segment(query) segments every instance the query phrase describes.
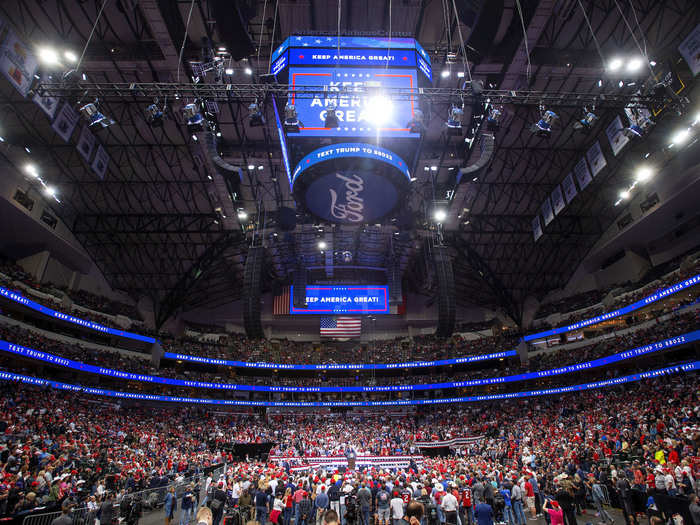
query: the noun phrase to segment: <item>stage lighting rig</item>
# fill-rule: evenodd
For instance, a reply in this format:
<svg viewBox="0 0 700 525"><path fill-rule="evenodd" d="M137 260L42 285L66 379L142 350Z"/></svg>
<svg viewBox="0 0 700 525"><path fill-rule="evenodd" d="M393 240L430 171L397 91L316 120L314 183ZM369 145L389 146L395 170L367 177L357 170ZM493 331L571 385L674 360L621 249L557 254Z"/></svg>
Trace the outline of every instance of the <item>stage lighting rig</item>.
<svg viewBox="0 0 700 525"><path fill-rule="evenodd" d="M500 120L503 115L503 111L501 107L490 106L488 109L488 113L486 121L487 123L487 130L492 132L498 130L500 126Z"/></svg>
<svg viewBox="0 0 700 525"><path fill-rule="evenodd" d="M205 122L204 117L200 114L199 104L196 102L188 104L183 107L183 116L186 120L188 131L192 134L203 131Z"/></svg>
<svg viewBox="0 0 700 525"><path fill-rule="evenodd" d="M298 116L295 105L287 103L285 107L285 113L284 128L287 133L299 133L300 129L301 122L299 121Z"/></svg>
<svg viewBox="0 0 700 525"><path fill-rule="evenodd" d="M574 122L573 127L575 131L580 131L584 133L588 133L598 119L598 116L594 113L595 107L590 110L585 106L583 108L583 117L580 119Z"/></svg>
<svg viewBox="0 0 700 525"><path fill-rule="evenodd" d="M96 98L95 102L88 103L80 107L80 112L88 123L89 128L94 131L102 129L114 124L114 120L104 115L99 109L98 105L99 103Z"/></svg>
<svg viewBox="0 0 700 525"><path fill-rule="evenodd" d="M448 113L448 117L446 123L446 125L451 134L461 134L462 124L464 113L463 108L459 106L452 105Z"/></svg>
<svg viewBox="0 0 700 525"><path fill-rule="evenodd" d="M335 128L339 127L339 122L338 118L336 114L336 107L334 103L327 107L326 112L324 123L324 128Z"/></svg>
<svg viewBox="0 0 700 525"><path fill-rule="evenodd" d="M651 114L649 110L642 108L629 106L625 108L625 113L629 121L629 126L623 129L623 134L629 138L641 138L654 125L654 121L651 118Z"/></svg>
<svg viewBox="0 0 700 525"><path fill-rule="evenodd" d="M550 110L546 110L543 105L540 105L541 118L536 123L532 125L531 130L532 132L541 137L549 137L551 134L552 125L559 117L556 113Z"/></svg>
<svg viewBox="0 0 700 525"><path fill-rule="evenodd" d="M145 113L146 120L151 127L160 127L163 125L164 113L163 108L159 107L157 101L147 107Z"/></svg>
<svg viewBox="0 0 700 525"><path fill-rule="evenodd" d="M653 92L654 96L662 101L664 105L667 105L675 111L681 117L685 109L690 103L690 101L686 96L680 97L674 90L671 84L671 79L657 83L653 88Z"/></svg>
<svg viewBox="0 0 700 525"><path fill-rule="evenodd" d="M249 123L251 127L261 127L265 125L265 119L257 100L249 105Z"/></svg>
<svg viewBox="0 0 700 525"><path fill-rule="evenodd" d="M411 133L417 133L422 134L425 130L424 120L424 116L423 112L419 109L415 109L413 113L413 118L408 122L406 126Z"/></svg>

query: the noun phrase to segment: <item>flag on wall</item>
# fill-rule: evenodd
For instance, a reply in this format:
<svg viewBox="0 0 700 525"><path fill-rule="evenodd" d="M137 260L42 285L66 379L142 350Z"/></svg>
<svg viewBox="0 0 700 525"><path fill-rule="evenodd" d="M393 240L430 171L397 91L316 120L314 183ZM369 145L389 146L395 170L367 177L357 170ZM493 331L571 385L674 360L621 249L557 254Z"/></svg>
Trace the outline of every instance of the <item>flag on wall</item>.
<svg viewBox="0 0 700 525"><path fill-rule="evenodd" d="M347 338L358 337L361 335L361 317L333 316L321 316L320 321L320 333L321 337Z"/></svg>
<svg viewBox="0 0 700 525"><path fill-rule="evenodd" d="M290 311L290 303L291 299L290 294L290 286L285 286L280 294L274 296L273 305L273 315L289 315Z"/></svg>

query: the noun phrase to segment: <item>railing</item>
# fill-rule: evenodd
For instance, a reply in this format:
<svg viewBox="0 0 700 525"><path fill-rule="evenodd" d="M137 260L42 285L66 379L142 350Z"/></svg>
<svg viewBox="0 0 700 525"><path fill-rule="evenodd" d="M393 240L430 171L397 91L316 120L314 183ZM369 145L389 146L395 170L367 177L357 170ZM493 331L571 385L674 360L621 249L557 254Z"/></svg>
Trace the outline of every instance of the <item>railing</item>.
<svg viewBox="0 0 700 525"><path fill-rule="evenodd" d="M129 493L124 495L115 501L115 517L118 516L120 504L124 496L134 499L141 499L143 516L159 510L163 507L166 496L170 487L174 487L176 498L181 498L189 484L194 482L196 477L203 478L207 475L203 473L199 475L194 476L162 486ZM74 525L94 525L97 518L97 512L85 506L74 508L70 516ZM50 525L53 520L62 514L60 510L55 512L36 513L25 516L22 521L22 525ZM211 471L211 478L215 479L224 472L227 466L223 465ZM201 491L198 501L201 506L206 502L206 495L204 491L204 484L201 484Z"/></svg>

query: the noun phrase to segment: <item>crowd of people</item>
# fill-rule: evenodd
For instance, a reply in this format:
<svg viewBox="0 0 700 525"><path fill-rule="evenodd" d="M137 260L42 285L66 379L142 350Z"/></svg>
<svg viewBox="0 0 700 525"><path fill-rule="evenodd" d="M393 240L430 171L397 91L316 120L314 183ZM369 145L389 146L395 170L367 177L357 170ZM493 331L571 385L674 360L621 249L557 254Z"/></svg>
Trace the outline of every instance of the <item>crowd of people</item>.
<svg viewBox="0 0 700 525"><path fill-rule="evenodd" d="M213 510L216 524L228 507L254 512L260 523L309 523L328 508L336 509L344 523L351 523L350 503L354 500L357 522L369 525L372 513L380 520L387 518L387 491L391 518L401 519L409 501L417 500L437 514L435 523L457 523L451 512L461 512L460 522L465 525L483 513L512 525L521 525L556 500L568 525L576 525L575 514L590 505L598 507L600 522L612 522L603 503L617 503L631 524L637 510L667 516L695 493L699 474L700 412L696 375L665 377L609 389L553 397L450 407L393 415L387 413L363 414L216 414L190 408L151 408L108 405L81 393L5 385L0 390L0 468L0 516L31 510L39 505L59 504L69 498L79 505L96 505L117 493L166 484L178 477L199 476L204 489L210 486L209 500L223 499ZM314 465L313 457L382 455L414 455L413 463L397 468L361 465L349 470ZM437 457L423 457L415 442L440 441L468 435L477 439ZM270 455L258 461L231 457L232 443L270 443ZM208 480L205 468L221 463L229 465L226 476ZM457 509L447 493L456 492ZM171 508L182 509L171 497ZM396 493L403 501L392 504Z"/></svg>

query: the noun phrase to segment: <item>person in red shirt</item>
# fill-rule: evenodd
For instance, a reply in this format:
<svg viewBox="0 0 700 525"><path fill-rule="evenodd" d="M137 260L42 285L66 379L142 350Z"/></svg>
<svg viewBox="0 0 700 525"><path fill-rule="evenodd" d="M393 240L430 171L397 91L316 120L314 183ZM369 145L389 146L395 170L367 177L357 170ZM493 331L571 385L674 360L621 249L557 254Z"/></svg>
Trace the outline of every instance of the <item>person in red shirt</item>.
<svg viewBox="0 0 700 525"><path fill-rule="evenodd" d="M526 498L526 502L529 509L532 515L532 518L535 519L536 515L535 496L533 487L531 483L526 478L524 485L524 490Z"/></svg>
<svg viewBox="0 0 700 525"><path fill-rule="evenodd" d="M563 512L559 505L557 501L544 500L543 510L548 513L550 519L551 525L563 525L564 523Z"/></svg>

